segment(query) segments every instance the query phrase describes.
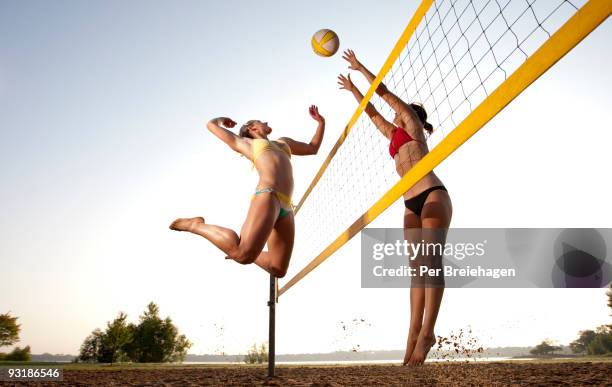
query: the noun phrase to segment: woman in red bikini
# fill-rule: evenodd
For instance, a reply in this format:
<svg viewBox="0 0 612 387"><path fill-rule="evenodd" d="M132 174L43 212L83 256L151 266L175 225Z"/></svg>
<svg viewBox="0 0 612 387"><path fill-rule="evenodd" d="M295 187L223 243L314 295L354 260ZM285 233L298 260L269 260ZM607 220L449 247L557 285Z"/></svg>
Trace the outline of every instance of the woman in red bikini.
<svg viewBox="0 0 612 387"><path fill-rule="evenodd" d="M406 103L389 91L382 82L375 91L396 112L392 123L386 120L371 103L367 104L365 111L380 132L390 140L389 152L395 163L397 173L402 177L422 158L428 153L425 131L429 134L433 131L432 125L427 122L427 114L422 105L415 103ZM444 244L452 215L452 206L449 194L439 178L431 171L404 194L405 211L404 216L404 234L407 241L417 243L424 241ZM423 363L435 341L434 329L444 290L444 277L437 277L411 281L410 300L410 323L403 365L418 365ZM349 69L360 71L371 84L376 77L364 66L359 62L352 50L346 50L343 58L349 62ZM350 91L360 104L364 96L352 82L350 76L339 75L338 79L340 88ZM441 255L420 257L410 264L422 264L441 267Z"/></svg>

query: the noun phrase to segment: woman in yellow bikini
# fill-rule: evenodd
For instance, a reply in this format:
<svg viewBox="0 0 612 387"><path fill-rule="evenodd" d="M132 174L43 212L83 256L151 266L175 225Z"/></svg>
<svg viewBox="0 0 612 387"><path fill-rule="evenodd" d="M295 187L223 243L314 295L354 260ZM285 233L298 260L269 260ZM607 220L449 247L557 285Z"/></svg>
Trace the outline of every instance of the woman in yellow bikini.
<svg viewBox="0 0 612 387"><path fill-rule="evenodd" d="M243 125L237 135L225 128L234 128L237 122L225 117L216 118L208 122L207 128L232 149L250 159L259 175L259 182L255 190L246 219L239 235L231 229L206 223L203 217L179 218L170 225L170 229L178 231L187 231L201 236L207 239L224 252L228 258L242 264L256 264L271 274L280 278L286 274L293 248L295 228L291 200L294 184L290 155L313 155L317 153L323 138L326 120L319 113L317 107L313 105L309 109L310 116L319 123L315 134L309 143L300 142L287 137L280 138L276 141L269 140L268 136L272 131L267 122L252 120ZM262 251L267 242L268 252Z"/></svg>

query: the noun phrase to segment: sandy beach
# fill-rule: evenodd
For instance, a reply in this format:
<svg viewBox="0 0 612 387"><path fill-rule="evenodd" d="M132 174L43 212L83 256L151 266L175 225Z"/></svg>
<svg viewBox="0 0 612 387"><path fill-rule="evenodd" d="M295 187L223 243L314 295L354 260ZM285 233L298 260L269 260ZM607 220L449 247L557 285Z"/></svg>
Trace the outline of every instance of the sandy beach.
<svg viewBox="0 0 612 387"><path fill-rule="evenodd" d="M396 364L345 366L277 366L277 378L266 378L266 368L261 366L194 365L190 366L147 365L143 366L120 365L106 366L70 365L64 369L64 381L43 383L35 382L0 382L1 386L58 386L204 386L249 385L272 386L367 386L381 385L430 386L450 385L471 386L516 386L539 385L574 386L612 386L612 361L559 361L546 362L538 361L513 362L467 363L450 362L446 363L430 363L417 368L407 368Z"/></svg>

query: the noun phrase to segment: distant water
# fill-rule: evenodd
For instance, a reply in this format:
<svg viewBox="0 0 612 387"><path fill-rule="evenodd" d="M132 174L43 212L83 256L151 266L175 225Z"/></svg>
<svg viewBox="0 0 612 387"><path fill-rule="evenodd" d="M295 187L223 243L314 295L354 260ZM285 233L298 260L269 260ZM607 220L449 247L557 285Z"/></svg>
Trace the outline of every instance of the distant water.
<svg viewBox="0 0 612 387"><path fill-rule="evenodd" d="M375 364L401 364L401 360L387 359L381 359L379 360L329 360L307 361L276 361L276 364L281 365L325 365L342 364L346 365ZM500 357L482 357L478 358L464 358L442 359L427 359L427 362L480 362L503 361L510 361L533 360L535 358L522 358ZM174 364L195 365L241 365L246 364L242 361L232 362L220 362L211 361L207 362L189 361ZM69 361L60 360L52 362L57 363L63 363L67 364L72 363Z"/></svg>
<svg viewBox="0 0 612 387"><path fill-rule="evenodd" d="M335 364L346 365L383 364L401 364L401 360L387 359L376 359L374 360L328 360L306 361L276 361L276 364L281 365L331 365ZM427 359L427 362L480 362L503 361L510 361L533 360L535 358L523 358L501 357L482 357L478 358L470 358L434 359ZM203 362L195 361L187 361L174 364L195 365L241 365L246 364L242 361L231 362L213 361ZM52 362L57 363L63 363L67 364L72 363L69 361L60 360Z"/></svg>
<svg viewBox="0 0 612 387"><path fill-rule="evenodd" d="M401 360L386 359L381 360L331 360L327 361L323 360L319 361L276 361L276 365L315 365L338 364L353 365L366 364L401 364ZM516 359L508 357L481 357L479 358L464 358L442 359L428 359L427 362L462 362L466 361L473 362L510 361L519 360L534 360L531 358L526 358ZM244 362L183 362L183 364L220 364L235 365L244 364Z"/></svg>

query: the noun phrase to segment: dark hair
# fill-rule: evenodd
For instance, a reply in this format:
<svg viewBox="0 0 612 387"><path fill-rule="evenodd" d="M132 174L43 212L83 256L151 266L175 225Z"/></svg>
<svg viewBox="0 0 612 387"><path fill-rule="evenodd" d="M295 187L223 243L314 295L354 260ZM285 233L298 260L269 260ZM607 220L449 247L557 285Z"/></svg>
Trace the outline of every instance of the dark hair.
<svg viewBox="0 0 612 387"><path fill-rule="evenodd" d="M417 114L420 120L423 124L424 130L428 132L428 134L432 134L433 130L433 126L428 122L427 121L427 113L422 104L416 103L411 103L410 106Z"/></svg>
<svg viewBox="0 0 612 387"><path fill-rule="evenodd" d="M238 135L241 137L252 138L251 133L250 135L249 130L253 123L255 123L256 120L248 120L240 129Z"/></svg>

